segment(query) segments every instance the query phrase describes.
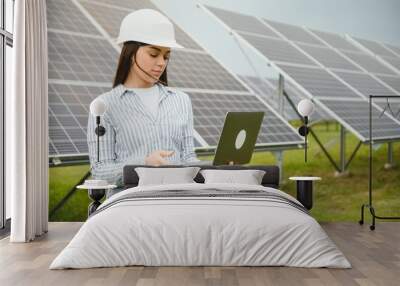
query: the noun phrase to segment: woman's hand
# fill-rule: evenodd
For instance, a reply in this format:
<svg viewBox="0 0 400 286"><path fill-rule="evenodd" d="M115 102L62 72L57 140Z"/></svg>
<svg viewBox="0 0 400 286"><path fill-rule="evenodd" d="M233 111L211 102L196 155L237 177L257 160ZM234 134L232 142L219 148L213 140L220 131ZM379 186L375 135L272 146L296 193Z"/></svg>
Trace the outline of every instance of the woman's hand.
<svg viewBox="0 0 400 286"><path fill-rule="evenodd" d="M174 151L157 150L148 155L145 159L145 164L148 165L156 166L165 165L167 164L167 161L163 158L172 156L174 153Z"/></svg>

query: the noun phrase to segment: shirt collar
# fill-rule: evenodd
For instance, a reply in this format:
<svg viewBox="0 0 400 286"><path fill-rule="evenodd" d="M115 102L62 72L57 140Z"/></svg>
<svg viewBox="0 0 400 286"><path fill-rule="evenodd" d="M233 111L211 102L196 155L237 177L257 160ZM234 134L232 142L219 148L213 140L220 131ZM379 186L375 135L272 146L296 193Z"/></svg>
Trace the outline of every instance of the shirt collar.
<svg viewBox="0 0 400 286"><path fill-rule="evenodd" d="M120 84L114 88L114 92L121 97L125 95L127 93L125 92L132 91L130 90L122 84ZM162 93L166 95L167 96L171 94L175 94L176 92L165 86L161 84L157 83L157 86L159 86ZM135 94L134 91L133 93Z"/></svg>

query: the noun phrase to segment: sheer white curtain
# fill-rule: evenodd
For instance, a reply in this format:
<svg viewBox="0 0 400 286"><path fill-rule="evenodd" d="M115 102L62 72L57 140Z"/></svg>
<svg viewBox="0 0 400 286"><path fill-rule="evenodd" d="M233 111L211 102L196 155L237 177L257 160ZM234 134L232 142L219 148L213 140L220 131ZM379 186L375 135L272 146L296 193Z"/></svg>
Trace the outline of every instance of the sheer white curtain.
<svg viewBox="0 0 400 286"><path fill-rule="evenodd" d="M46 0L17 0L15 4L14 33L14 52L13 93L6 98L7 105L6 118L7 125L6 132L6 168L9 168L6 177L7 186L11 188L11 231L10 242L28 242L48 231L48 225L48 64L47 41Z"/></svg>

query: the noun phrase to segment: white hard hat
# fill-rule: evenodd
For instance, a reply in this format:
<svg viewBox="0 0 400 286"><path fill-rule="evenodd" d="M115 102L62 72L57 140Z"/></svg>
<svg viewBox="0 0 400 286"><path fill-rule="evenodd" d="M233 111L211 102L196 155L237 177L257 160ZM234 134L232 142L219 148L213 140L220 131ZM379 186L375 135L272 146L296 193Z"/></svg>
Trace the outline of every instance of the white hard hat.
<svg viewBox="0 0 400 286"><path fill-rule="evenodd" d="M174 29L173 25L169 19L158 11L150 9L140 9L129 14L123 19L121 23L119 36L117 41L118 45L128 41L135 41L158 46L174 48L184 48L176 42Z"/></svg>

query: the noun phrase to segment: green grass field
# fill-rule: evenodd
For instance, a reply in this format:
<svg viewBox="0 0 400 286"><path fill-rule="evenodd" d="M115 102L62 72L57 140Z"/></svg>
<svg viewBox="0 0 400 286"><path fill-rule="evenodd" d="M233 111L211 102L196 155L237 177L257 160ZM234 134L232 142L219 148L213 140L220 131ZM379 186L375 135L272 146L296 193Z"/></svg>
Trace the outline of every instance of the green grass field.
<svg viewBox="0 0 400 286"><path fill-rule="evenodd" d="M311 213L318 221L351 221L355 222L359 220L361 204L368 201L368 146L363 144L349 167L350 175L345 177L335 177L333 167L310 135L309 155L307 164L304 160L304 150L292 150L284 152L282 190L295 196L295 182L288 180L290 176L312 175L322 177L322 181L316 182L314 186L314 206ZM374 205L379 216L400 216L400 170L398 166L389 170L383 169L387 159L387 144L375 147L373 160L374 168L373 191ZM89 169L88 164L83 166L55 167L50 169L49 196L49 210L53 208L84 175ZM87 207L90 201L85 190L77 190L67 203L50 218L51 221L85 221L87 216ZM337 162L339 161L339 131L332 123L328 130L325 125L315 126L314 130ZM253 156L250 164L276 164L274 155L269 152L256 152ZM359 141L353 135L348 133L346 137L346 153L348 158ZM394 143L394 162L400 165L400 143ZM199 157L203 159L210 159L210 157ZM369 214L365 217L369 220Z"/></svg>

